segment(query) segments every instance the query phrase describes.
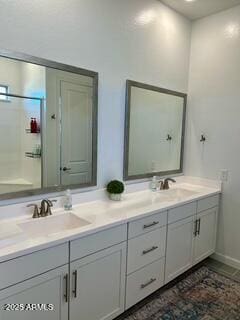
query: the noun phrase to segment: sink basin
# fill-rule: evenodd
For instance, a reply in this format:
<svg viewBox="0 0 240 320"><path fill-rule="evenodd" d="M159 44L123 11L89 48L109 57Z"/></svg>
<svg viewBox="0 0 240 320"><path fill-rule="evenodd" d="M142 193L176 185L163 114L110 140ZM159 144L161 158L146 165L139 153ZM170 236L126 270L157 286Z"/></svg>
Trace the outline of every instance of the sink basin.
<svg viewBox="0 0 240 320"><path fill-rule="evenodd" d="M186 198L188 198L192 196L197 194L198 192L182 188L178 188L174 189L170 189L165 191L161 191L159 192L165 200L166 201L180 201Z"/></svg>
<svg viewBox="0 0 240 320"><path fill-rule="evenodd" d="M122 201L118 203L114 203L114 208L111 209L114 211L114 218L117 214L121 215L128 212L130 210L136 210L144 208L149 206L156 205L168 202L181 201L186 199L192 196L197 194L198 192L191 190L183 188L172 188L172 189L155 192L142 193L141 195L133 196L129 196ZM108 212L106 209L106 214L113 215L112 211Z"/></svg>
<svg viewBox="0 0 240 320"><path fill-rule="evenodd" d="M64 214L36 219L23 223L18 224L22 231L30 237L33 238L52 235L65 231L67 231L78 228L86 226L90 224L90 222L78 217L71 213L64 213Z"/></svg>

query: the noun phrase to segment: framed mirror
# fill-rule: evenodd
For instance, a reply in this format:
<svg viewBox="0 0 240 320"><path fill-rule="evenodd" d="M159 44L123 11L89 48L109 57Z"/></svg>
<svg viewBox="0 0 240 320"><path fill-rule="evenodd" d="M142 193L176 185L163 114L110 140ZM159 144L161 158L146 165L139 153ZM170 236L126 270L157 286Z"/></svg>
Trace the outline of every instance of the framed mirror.
<svg viewBox="0 0 240 320"><path fill-rule="evenodd" d="M124 180L132 180L152 177L154 175L162 176L171 174L182 173L185 122L187 94L173 91L141 83L133 81L127 80L126 91L125 133L124 168Z"/></svg>
<svg viewBox="0 0 240 320"><path fill-rule="evenodd" d="M69 188L82 188L96 185L97 169L97 116L98 94L98 73L75 67L22 54L5 51L0 51L0 108L1 112L0 123L0 199L7 199L63 190Z"/></svg>

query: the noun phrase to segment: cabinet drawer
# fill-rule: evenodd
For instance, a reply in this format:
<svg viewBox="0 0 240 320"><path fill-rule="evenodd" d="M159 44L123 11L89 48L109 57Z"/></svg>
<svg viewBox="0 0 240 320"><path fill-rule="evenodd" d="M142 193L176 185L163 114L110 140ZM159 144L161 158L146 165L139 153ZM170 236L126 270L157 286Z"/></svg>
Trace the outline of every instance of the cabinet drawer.
<svg viewBox="0 0 240 320"><path fill-rule="evenodd" d="M170 224L175 222L186 218L192 216L196 214L197 207L197 203L195 202L193 202L188 204L174 208L169 210L168 217L168 223Z"/></svg>
<svg viewBox="0 0 240 320"><path fill-rule="evenodd" d="M0 264L0 289L19 283L25 280L33 277L68 263L68 244L65 244L43 250L1 263Z"/></svg>
<svg viewBox="0 0 240 320"><path fill-rule="evenodd" d="M214 207L218 206L219 202L219 195L215 195L215 196L208 197L200 200L197 202L197 212L206 211L204 210L210 209Z"/></svg>
<svg viewBox="0 0 240 320"><path fill-rule="evenodd" d="M132 306L152 293L160 288L164 283L164 263L165 259L163 258L139 270L132 274L127 277L126 296L126 310Z"/></svg>
<svg viewBox="0 0 240 320"><path fill-rule="evenodd" d="M91 254L119 243L126 241L127 237L127 224L119 226L90 235L70 242L70 261L73 261Z"/></svg>
<svg viewBox="0 0 240 320"><path fill-rule="evenodd" d="M152 215L148 216L144 218L129 223L128 228L128 237L129 239L148 232L156 229L167 224L167 212L162 212Z"/></svg>
<svg viewBox="0 0 240 320"><path fill-rule="evenodd" d="M132 239L128 241L128 254L127 273L129 274L159 259L165 255L166 237L166 227L162 227L162 228L152 231L138 237Z"/></svg>

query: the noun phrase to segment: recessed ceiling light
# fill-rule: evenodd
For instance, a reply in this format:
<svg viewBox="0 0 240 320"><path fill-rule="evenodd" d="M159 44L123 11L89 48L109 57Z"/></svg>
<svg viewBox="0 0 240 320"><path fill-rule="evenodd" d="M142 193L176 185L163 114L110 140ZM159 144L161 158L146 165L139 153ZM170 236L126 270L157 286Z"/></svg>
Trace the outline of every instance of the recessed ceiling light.
<svg viewBox="0 0 240 320"><path fill-rule="evenodd" d="M197 0L195 0L185 0L185 2L193 2Z"/></svg>

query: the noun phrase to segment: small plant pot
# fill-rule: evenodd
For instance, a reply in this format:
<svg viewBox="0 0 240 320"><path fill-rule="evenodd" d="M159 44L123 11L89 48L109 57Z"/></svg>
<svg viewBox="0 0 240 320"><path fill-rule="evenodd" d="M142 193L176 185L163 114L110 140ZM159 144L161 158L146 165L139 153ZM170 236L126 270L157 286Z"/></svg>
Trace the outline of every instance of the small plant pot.
<svg viewBox="0 0 240 320"><path fill-rule="evenodd" d="M114 201L121 201L122 199L122 194L117 194L109 193L109 198Z"/></svg>

